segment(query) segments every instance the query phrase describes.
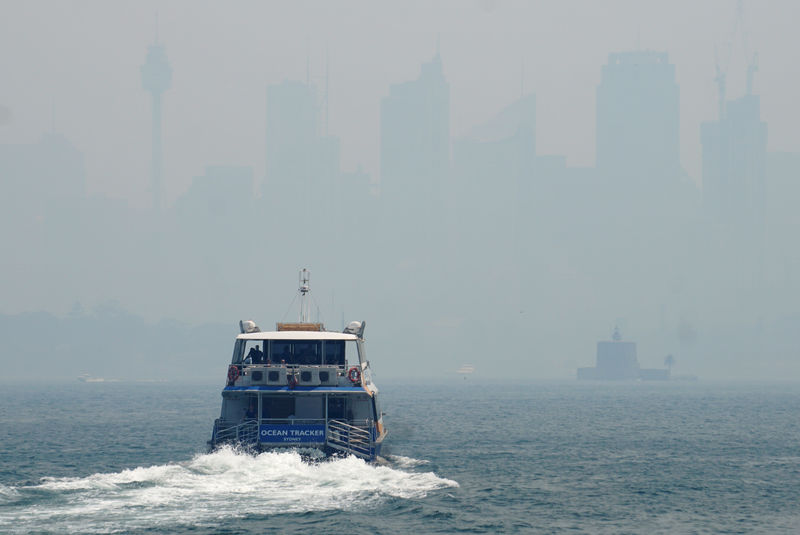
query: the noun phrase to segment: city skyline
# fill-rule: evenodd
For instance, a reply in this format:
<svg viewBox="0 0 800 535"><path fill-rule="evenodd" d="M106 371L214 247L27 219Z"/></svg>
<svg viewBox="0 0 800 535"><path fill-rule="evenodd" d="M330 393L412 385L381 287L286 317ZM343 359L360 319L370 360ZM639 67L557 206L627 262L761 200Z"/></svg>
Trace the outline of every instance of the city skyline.
<svg viewBox="0 0 800 535"><path fill-rule="evenodd" d="M361 167L377 180L379 164L377 138L380 99L387 95L390 84L415 77L421 63L433 56L439 41L447 78L452 88L451 137L460 138L477 125L485 122L524 92L538 95L538 133L540 154L564 155L570 167L594 166L594 91L609 53L635 49L667 51L676 70L676 80L681 89L681 161L694 182L700 182L702 160L697 124L714 119L718 99L715 77L715 49L720 49L717 61L728 73L728 97L733 98L745 93L746 64L733 31L737 5L723 2L694 8L706 31L688 33L693 51L688 57L682 45L666 42L668 18L659 4L650 5L653 15L620 1L604 11L630 14L616 23L629 29L628 36L604 47L573 47L573 63L554 70L555 65L543 60L539 47L520 46L525 40L518 23L511 22L505 39L489 42L481 54L471 54L472 74L464 70L465 53L471 53L469 45L463 46L458 32L430 31L425 39L405 43L402 62L387 55L377 70L368 62L371 79L353 75L353 63L362 55L340 38L295 41L283 57L273 55L268 41L260 47L227 46L229 54L207 56L206 81L196 79L197 60L187 61L187 25L175 19L172 11L159 4L146 4L128 14L141 23L138 27L127 25L123 33L138 36L137 46L120 48L121 58L135 56L128 69L141 64L142 47L152 42L155 11L160 11L160 41L166 45L170 60L180 71L170 91L173 101L166 104L165 113L170 119L164 138L171 149L166 171L169 202L187 190L190 182L208 164L252 165L257 176L263 176L263 157L254 149L264 141L263 126L250 118L263 116L263 88L286 79L304 81L309 74L318 86L329 70L329 133L341 139L342 168L351 172ZM63 77L51 79L65 88L61 95L27 91L25 99L41 95L35 102L47 111L41 116L7 96L0 103L10 110L10 119L0 131L0 142L35 141L38 132L50 129L55 114L56 129L70 138L94 162L86 171L90 190L128 199L141 206L150 186L140 183L148 164L126 155L124 168L111 173L107 156L91 155L110 141L92 139L86 124L75 125L76 113L81 113L80 98L61 101L80 87ZM756 76L755 91L769 87L761 112L771 127L769 151L796 150L798 143L790 126L792 117L774 113L792 85L775 85L776 76L787 77L794 67L785 63L776 69L781 53L770 53L772 39L767 39L765 18L789 9L788 5L772 4L769 9L744 3L750 48L760 50L761 66ZM501 2L464 8L464 30L480 23L490 32L501 22L526 13L525 6ZM211 161L198 162L192 155L198 147L188 148L180 133L196 124L198 116L216 126L196 138ZM149 144L149 131L140 113L135 119L123 110L112 110L104 120L124 117L131 127L124 140ZM237 56L246 52L245 62L265 53L270 61L254 64L255 69L236 72L218 61L234 52ZM89 35L115 22L108 10L86 2L83 12L109 18L106 26L88 28ZM12 26L6 36L22 43L37 37L37 28L54 30L41 22L20 36ZM225 138L210 133L230 131L232 120L238 122L237 131L246 134L235 149ZM416 8L411 12L424 13L429 20L422 28L442 20L445 7ZM115 65L108 89L122 90L121 82L134 73L121 75L125 62ZM239 103L225 122L214 108L226 99L235 98ZM131 111L147 104L140 93L129 88L119 94L127 94ZM192 76L202 85L194 98L186 92ZM20 18L36 16L37 5L20 9ZM329 31L339 23L340 11L330 10ZM252 44L251 25L245 23L240 36ZM72 56L74 73L90 65ZM503 62L487 63L489 53L503 53ZM375 11L355 3L367 18ZM782 23L773 21L770 31L778 34ZM225 11L214 7L211 12L227 20ZM281 14L291 20L300 13L290 10ZM15 95L14 79L5 93ZM218 82L228 79L226 95ZM24 82L26 70L22 68L18 82ZM695 48L700 37L708 46ZM503 65L505 74L498 76L497 67ZM480 82L471 76L483 72ZM666 19L658 24L656 12ZM319 22L313 17L308 20L315 27ZM397 73L385 72L390 64ZM243 123L242 110L250 117ZM491 87L507 87L501 93ZM37 76L51 77L43 70ZM202 106L195 105L202 94ZM358 109L351 99L358 97ZM393 37L403 36L394 29Z"/></svg>
<svg viewBox="0 0 800 535"><path fill-rule="evenodd" d="M320 90L317 85L309 80L304 81L285 78L281 82L264 87L268 96L270 91L276 92L282 88L295 88L295 92L299 91L307 94L303 97L313 112L306 118L296 118L307 132L300 135L304 142L316 137L320 140L327 139L338 145L339 138L335 133L322 135L322 104L325 99L324 90ZM160 111L161 103L152 105L151 139L152 149L150 160L150 181L147 185L147 195L153 198L160 196L159 189L163 188L163 184L159 187L159 180L163 180L160 160L163 158L160 153L162 149L159 142L160 134L160 124L163 120ZM618 62L620 58L629 58L622 61L633 61L635 65L644 58L645 63L652 61L646 58L663 58L664 64L674 70L676 66L668 62L668 53L654 50L624 50L608 53L608 63L600 66L603 71L608 68L610 62ZM270 175L270 166L278 165L273 160L285 157L276 155L275 145L286 143L278 137L286 132L285 128L289 126L288 117L275 133L269 134L270 120L264 121L268 131L266 146L268 158L267 159L266 176ZM476 124L469 131L457 136L447 132L448 147L447 166L451 165L453 161L452 153L456 144L461 141L469 138L486 125ZM507 109L515 107L521 100L532 98L534 102L533 114L534 118L537 111L535 107L536 92L522 94L516 99L512 99L502 108L497 110L497 115L488 118L485 124L496 122L500 116L507 114ZM142 66L143 78L143 88L148 92L155 93L154 101L160 100L161 93L168 88L170 73L160 76L166 76L166 81L160 82L146 81L144 72L145 66ZM162 61L166 62L165 47L164 43L148 44L148 64ZM665 173L679 174L683 169L680 159L673 147L672 166L667 165L668 171L661 165L659 173ZM735 110L743 105L748 94L743 94L725 101L726 107L731 107ZM54 123L50 130L41 133L41 139L51 134L56 134L69 140L68 134L57 129L54 118ZM383 102L392 98L392 87L408 86L413 80L399 81L388 88L387 96L383 97ZM702 179L703 175L702 167L698 177L690 176L691 179L699 189L703 189ZM248 165L237 162L206 162L203 167L218 165ZM371 179L374 184L380 185L385 172L378 170ZM637 175L644 171L643 169L633 169L630 171L612 170L611 173L616 173ZM339 160L338 153L338 147L333 147L326 150L333 153L326 158L332 158L331 162ZM443 62L439 54L435 53L432 62L439 65L438 70L443 73ZM578 168L596 168L603 171L604 166L594 161L593 165L568 166ZM187 183L186 188L178 192L171 205L190 190L190 183ZM419 67L423 77L427 65L432 65L430 61L422 60ZM670 126L675 145L680 137L675 126ZM569 162L569 156L565 154L540 154L538 155L565 158L565 162ZM677 106L679 98L675 95L675 107L667 112L679 117ZM547 137L537 133L535 118L532 122L534 129L533 136L543 140ZM165 83L165 87L153 90L146 84ZM624 148L616 149L614 158L618 158L625 152ZM295 158L294 165L307 165L302 158ZM640 118L643 124L657 124L647 118ZM359 164L351 171L356 171L363 168L363 164ZM289 159L282 167L287 168L293 162ZM602 80L597 87L599 93L603 88ZM619 141L620 147L625 147L624 139ZM760 94L752 95L760 102ZM614 114L620 111L611 109L609 113ZM714 121L707 121L699 125L710 124ZM756 115L760 117L760 112L757 108ZM702 143L697 143L698 147L702 148ZM296 107L299 103L289 104ZM166 68L169 72L170 68L167 63ZM675 89L679 88L679 84L675 84ZM655 167L647 172L654 172ZM448 83L445 75L443 81ZM531 152L536 154L535 147ZM152 73L149 78L156 77ZM378 158L383 162L386 158ZM598 134L597 138L605 137ZM284 90L284 94L290 94ZM602 155L602 151L596 151ZM251 158L255 161L259 158ZM261 182L262 178L256 181Z"/></svg>
<svg viewBox="0 0 800 535"><path fill-rule="evenodd" d="M563 377L588 362L593 346L617 323L638 345L645 368L673 354L686 372L726 369L732 375L796 370L791 326L798 318L800 248L796 247L799 152L773 149L793 140L772 123L791 119L797 107L791 103L781 118L766 116L776 97L751 58L746 67L748 95L735 90L733 61L719 67L703 121L685 118L686 102L697 102L680 55L671 48L617 47L587 55L596 65L564 64L550 82L592 70L597 77L579 89L594 96L591 112L572 100L576 88L564 86L560 100L521 77L503 94L477 91L486 80L465 84L462 69L472 43L453 50L454 36L391 51L406 58L395 66L385 56L381 73L362 63L343 80L344 62L357 57L333 53L314 69L313 50L286 51L284 68L247 63L244 43L188 55L184 44L162 29L157 40L136 38L135 61L116 61L101 80L84 80L98 114L78 97L66 112L85 119L77 123L50 109L46 129L25 140L13 98L0 133L2 238L13 253L6 262L2 320L11 325L29 313L55 314L59 323L102 324L104 314L138 324L147 333L147 322L229 323L250 315L262 323L286 314L281 283L301 266L315 271L316 311L332 328L354 316L381 318L370 334L416 366L428 361L439 373L484 354L494 354L499 366L524 365L529 373ZM571 154L586 150L587 141L597 149L597 164L575 165ZM697 151L704 171L695 177L685 166L686 145ZM159 211L159 154L163 136L165 202ZM552 151L553 143L566 133L574 137L566 151ZM487 75L479 56L472 56L473 74ZM752 356L763 352L772 368L761 370ZM401 374L408 367L393 360L386 372ZM759 68L769 72L769 54L761 49ZM481 8L481 17L508 16L498 12ZM346 106L346 92L358 102L357 110ZM502 341L481 334L507 331ZM155 45L160 60L144 60ZM160 114L152 98L164 94ZM562 119L554 131L553 112ZM464 97L473 94L467 114Z"/></svg>

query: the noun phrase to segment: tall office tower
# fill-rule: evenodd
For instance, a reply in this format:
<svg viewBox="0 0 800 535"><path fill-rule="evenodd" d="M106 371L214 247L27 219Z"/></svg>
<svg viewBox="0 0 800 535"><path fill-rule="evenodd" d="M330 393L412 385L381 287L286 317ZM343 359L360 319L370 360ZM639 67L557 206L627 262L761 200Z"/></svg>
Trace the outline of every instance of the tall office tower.
<svg viewBox="0 0 800 535"><path fill-rule="evenodd" d="M760 233L763 223L764 213L767 125L760 119L760 100L758 95L747 94L741 98L728 102L723 108L723 114L718 121L708 122L701 125L701 133L703 156L703 192L705 208L711 216L724 225L750 233L755 232Z"/></svg>
<svg viewBox="0 0 800 535"><path fill-rule="evenodd" d="M339 170L339 138L321 134L321 115L315 85L293 81L284 81L267 88L266 137L266 175L262 190L271 216L285 222L291 222L296 233L303 228L305 236L318 235L325 226L331 224L332 207Z"/></svg>
<svg viewBox="0 0 800 535"><path fill-rule="evenodd" d="M596 124L596 158L598 170L608 178L634 182L643 181L650 183L659 180L676 178L680 172L679 137L679 89L675 79L675 66L669 63L667 52L633 51L610 54L608 64L603 66L601 84L597 87Z"/></svg>
<svg viewBox="0 0 800 535"><path fill-rule="evenodd" d="M153 199L153 206L156 212L160 212L162 208L164 187L163 180L162 139L162 112L161 99L163 92L170 88L172 71L167 59L164 46L158 43L157 36L156 42L149 46L145 64L141 66L142 88L152 94L152 141L151 184Z"/></svg>
<svg viewBox="0 0 800 535"><path fill-rule="evenodd" d="M481 243L481 247L499 249L492 255L499 258L513 250L521 217L527 216L528 208L522 194L527 191L533 178L535 161L536 107L535 95L529 94L509 105L491 120L474 128L464 137L455 141L453 149L453 183L449 189L456 198L454 213L459 234L465 236L467 242Z"/></svg>
<svg viewBox="0 0 800 535"><path fill-rule="evenodd" d="M441 58L437 52L433 60L422 65L420 76L415 80L390 86L390 94L381 101L381 155L380 170L381 196L386 214L392 225L398 225L409 232L422 231L430 224L437 224L443 216L443 200L442 189L449 170L450 148L449 84L444 77Z"/></svg>
<svg viewBox="0 0 800 535"><path fill-rule="evenodd" d="M84 155L63 135L52 132L45 134L38 143L19 145L0 145L0 174L3 178L0 182L0 222L5 221L9 223L5 228L17 234L18 224L26 227L44 222L64 213L65 210L75 209L86 196Z"/></svg>

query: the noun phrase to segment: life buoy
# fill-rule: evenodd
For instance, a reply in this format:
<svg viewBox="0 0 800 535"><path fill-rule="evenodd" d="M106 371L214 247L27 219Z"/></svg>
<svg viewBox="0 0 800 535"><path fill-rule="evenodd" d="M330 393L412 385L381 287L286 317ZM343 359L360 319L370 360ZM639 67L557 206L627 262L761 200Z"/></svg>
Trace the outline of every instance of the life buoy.
<svg viewBox="0 0 800 535"><path fill-rule="evenodd" d="M227 376L229 383L234 383L239 376L239 371L238 367L234 365L230 365L228 371Z"/></svg>
<svg viewBox="0 0 800 535"><path fill-rule="evenodd" d="M354 366L349 369L347 375L348 379L354 384L359 382L361 378L361 374L360 370L356 367Z"/></svg>
<svg viewBox="0 0 800 535"><path fill-rule="evenodd" d="M293 374L289 374L287 377L288 385L290 389L292 389L296 387L298 383L296 376Z"/></svg>

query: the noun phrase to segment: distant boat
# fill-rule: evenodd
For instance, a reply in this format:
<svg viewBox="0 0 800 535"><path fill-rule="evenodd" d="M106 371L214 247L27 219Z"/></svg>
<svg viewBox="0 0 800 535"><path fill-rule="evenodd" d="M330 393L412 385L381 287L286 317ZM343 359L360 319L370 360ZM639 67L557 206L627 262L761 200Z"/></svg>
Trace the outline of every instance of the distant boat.
<svg viewBox="0 0 800 535"><path fill-rule="evenodd" d="M78 377L78 381L89 383L112 382L119 382L119 379L107 379L99 377L93 377L88 374L83 374Z"/></svg>
<svg viewBox="0 0 800 535"><path fill-rule="evenodd" d="M474 365L468 364L463 364L457 371L456 373L466 375L474 373L475 369Z"/></svg>

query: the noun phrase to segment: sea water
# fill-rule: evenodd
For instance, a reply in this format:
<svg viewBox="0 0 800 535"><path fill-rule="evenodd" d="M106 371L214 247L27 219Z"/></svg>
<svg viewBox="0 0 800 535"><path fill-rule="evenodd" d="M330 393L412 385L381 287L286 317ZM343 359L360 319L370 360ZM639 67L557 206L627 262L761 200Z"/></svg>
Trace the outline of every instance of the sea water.
<svg viewBox="0 0 800 535"><path fill-rule="evenodd" d="M445 384L381 383L389 433L382 463L370 465L356 458L316 459L307 452L268 452L255 456L229 449L206 453L205 444L219 410L221 385L102 383L1 385L0 399L0 533L311 533L526 533L570 531L600 533L800 533L800 385L793 384L620 383L590 384L572 382L484 384L470 378Z"/></svg>

